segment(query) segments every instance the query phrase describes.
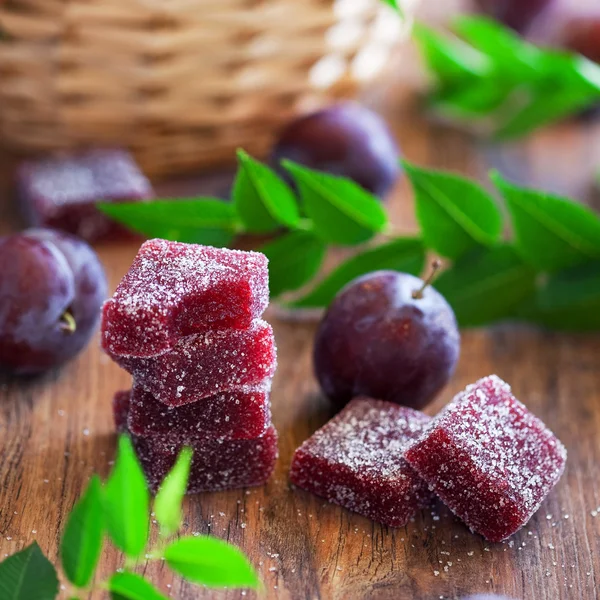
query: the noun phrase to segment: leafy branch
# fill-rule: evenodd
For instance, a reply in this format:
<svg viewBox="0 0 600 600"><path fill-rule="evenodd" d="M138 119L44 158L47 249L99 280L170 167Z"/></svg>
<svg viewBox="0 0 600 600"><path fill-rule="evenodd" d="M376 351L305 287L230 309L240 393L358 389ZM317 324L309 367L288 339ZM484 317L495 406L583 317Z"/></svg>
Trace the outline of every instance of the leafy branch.
<svg viewBox="0 0 600 600"><path fill-rule="evenodd" d="M85 596L95 589L107 589L114 600L168 600L152 584L133 570L150 561L163 561L176 573L191 582L215 588L256 588L260 585L257 574L244 555L236 548L220 540L207 536L172 538L180 528L182 520L181 505L187 486L193 451L187 448L183 449L170 473L166 477L154 501L154 513L160 528L160 540L156 546L148 548L150 495L140 466L129 438L123 435L119 441L119 451L113 470L103 487L98 476L93 476L82 496L70 513L60 545L60 559L65 576L74 589L69 598L75 599ZM4 600L53 600L58 596L59 584L56 569L35 542L0 563L0 597ZM124 566L103 582L92 584L106 536L125 554Z"/></svg>
<svg viewBox="0 0 600 600"><path fill-rule="evenodd" d="M600 219L594 212L568 199L517 186L493 172L490 178L507 207L502 212L497 198L479 184L459 175L421 168L404 161L404 167L415 194L416 213L421 231L419 236L403 237L394 233L381 202L351 180L313 171L287 160L283 164L294 180L298 195L268 167L241 152L232 203L221 202L220 214L228 216L217 226L214 218L216 201L209 199L158 201L142 203L100 205L101 210L123 224L143 234L211 245L220 232L228 237L221 245L229 244L234 232L272 236L260 249L269 257L271 294L291 309L318 309L328 306L339 290L355 278L375 270L388 269L419 275L423 270L427 253L432 252L446 259L446 268L435 284L453 306L462 327L485 325L505 319L518 319L557 329L584 330L600 329ZM327 253L334 246L354 247L354 254L326 275L322 274ZM503 235L509 228L503 213L510 215L511 237ZM178 212L182 205L186 219Z"/></svg>
<svg viewBox="0 0 600 600"><path fill-rule="evenodd" d="M527 42L511 30L495 21L482 17L463 16L454 21L452 32L441 33L421 24L415 26L414 33L424 59L434 80L434 86L429 98L430 107L441 115L502 139L515 138L525 135L538 128L584 110L600 101L600 66L580 55L554 49L544 49Z"/></svg>

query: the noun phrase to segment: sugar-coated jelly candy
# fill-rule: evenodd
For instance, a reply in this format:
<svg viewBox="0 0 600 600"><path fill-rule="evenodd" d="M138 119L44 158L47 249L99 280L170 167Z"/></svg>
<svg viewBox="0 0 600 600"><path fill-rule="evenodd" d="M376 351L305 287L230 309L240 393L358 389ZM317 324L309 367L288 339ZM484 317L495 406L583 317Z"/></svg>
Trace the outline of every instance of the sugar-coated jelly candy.
<svg viewBox="0 0 600 600"><path fill-rule="evenodd" d="M271 415L269 401L271 382L269 378L256 386L246 386L224 392L198 402L177 408L169 408L160 402L138 385L134 385L131 394L128 422L128 429L132 434L146 437L175 435L179 438L194 439L200 437L230 439L251 439L263 435L269 427Z"/></svg>
<svg viewBox="0 0 600 600"><path fill-rule="evenodd" d="M427 486L403 458L402 453L406 444L420 435L431 418L422 413L388 402L366 398L358 398L353 400L337 415L296 450L291 466L290 479L295 485L325 498L346 508L389 526L396 527L404 526L417 510L427 505L432 500Z"/></svg>
<svg viewBox="0 0 600 600"><path fill-rule="evenodd" d="M144 200L154 196L150 182L142 173L129 153L119 149L95 149L76 155L50 158L22 163L18 171L17 186L22 207L32 225L50 227L63 230L90 241L94 241L113 234L121 229L118 225L95 208L98 201L109 202Z"/></svg>
<svg viewBox="0 0 600 600"><path fill-rule="evenodd" d="M180 337L212 329L231 328L249 328L253 320L259 318L267 307L269 298L267 258L261 253L237 251L154 239L143 244L132 266L119 285L112 299L105 303L103 314L102 341L104 349L111 355L146 357L162 354L174 346Z"/></svg>
<svg viewBox="0 0 600 600"><path fill-rule="evenodd" d="M527 523L563 473L566 461L566 451L563 445L547 427L513 396L509 385L493 374L469 386L441 411L421 437L411 444L405 452L405 457L430 487L471 529L494 543L506 539Z"/></svg>
<svg viewBox="0 0 600 600"><path fill-rule="evenodd" d="M190 446L194 452L187 493L191 494L208 491L215 491L262 485L266 482L272 473L278 456L277 442L278 438L275 428L271 425L266 433L259 437L249 440L225 440L201 438L193 441L178 438L173 432L168 438L131 436L136 452L144 470L150 488L155 492L174 464L179 453L185 444ZM127 420L129 392L120 392L115 396L114 410L117 429L122 433L128 433Z"/></svg>
<svg viewBox="0 0 600 600"><path fill-rule="evenodd" d="M223 391L245 385L254 385L274 375L276 367L276 351L272 328L269 324L261 320L256 320L249 329L241 330L232 329L214 330L181 338L172 349L161 355L145 358L111 356L119 365L133 375L137 384L153 395L155 399L169 406L180 406L202 400Z"/></svg>

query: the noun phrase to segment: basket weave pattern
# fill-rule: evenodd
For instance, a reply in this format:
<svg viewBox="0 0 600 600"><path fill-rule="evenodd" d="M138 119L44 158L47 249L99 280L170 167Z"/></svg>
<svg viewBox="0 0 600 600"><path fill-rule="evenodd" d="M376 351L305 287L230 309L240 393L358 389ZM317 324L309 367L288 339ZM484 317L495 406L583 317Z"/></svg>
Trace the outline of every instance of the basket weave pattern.
<svg viewBox="0 0 600 600"><path fill-rule="evenodd" d="M9 0L0 4L0 136L3 142L26 151L53 151L91 145L117 145L131 148L147 173L157 175L194 169L230 161L237 146L257 154L264 153L276 128L295 112L315 107L330 99L354 95L358 82L354 72L367 48L380 58L394 45L380 31L405 25L379 0L169 0ZM374 62L369 56L363 56L363 64Z"/></svg>

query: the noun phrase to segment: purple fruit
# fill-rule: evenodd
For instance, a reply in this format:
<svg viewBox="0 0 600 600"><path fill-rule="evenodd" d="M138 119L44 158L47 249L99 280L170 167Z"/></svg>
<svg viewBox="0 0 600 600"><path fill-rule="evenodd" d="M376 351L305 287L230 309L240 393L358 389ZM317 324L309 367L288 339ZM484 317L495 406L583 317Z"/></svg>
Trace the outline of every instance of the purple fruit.
<svg viewBox="0 0 600 600"><path fill-rule="evenodd" d="M448 381L453 372L459 355L460 338L454 313L444 298L432 287L425 287L421 280L410 275L391 271L378 271L357 279L341 291L330 306L317 331L314 350L314 366L316 375L324 392L337 407L342 407L355 397L363 395L419 409L427 405Z"/></svg>
<svg viewBox="0 0 600 600"><path fill-rule="evenodd" d="M525 31L537 16L547 7L552 4L552 0L477 0L478 5L484 13L496 19L519 32Z"/></svg>
<svg viewBox="0 0 600 600"><path fill-rule="evenodd" d="M287 174L279 167L282 159L288 159L313 169L351 179L370 192L382 198L388 194L399 176L399 149L388 127L382 118L371 110L354 103L348 102L332 106L324 110L298 118L289 124L281 134L273 150L271 160L274 165L287 180Z"/></svg>
<svg viewBox="0 0 600 600"><path fill-rule="evenodd" d="M0 238L0 349L0 369L19 374L36 374L61 365L79 353L87 344L99 321L101 306L107 294L107 283L103 268L96 254L86 243L72 235L48 229L31 229L24 232Z"/></svg>
<svg viewBox="0 0 600 600"><path fill-rule="evenodd" d="M534 22L527 33L527 37L533 42L545 46L563 48L576 52L595 62L600 63L600 5L594 6L587 6L565 3L554 6Z"/></svg>

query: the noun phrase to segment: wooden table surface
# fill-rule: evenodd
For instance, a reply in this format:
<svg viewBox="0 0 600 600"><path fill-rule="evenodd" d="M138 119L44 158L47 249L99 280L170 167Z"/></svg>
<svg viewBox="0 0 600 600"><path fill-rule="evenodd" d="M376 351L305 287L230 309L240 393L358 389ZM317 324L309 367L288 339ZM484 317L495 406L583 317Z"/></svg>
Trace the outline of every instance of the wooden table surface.
<svg viewBox="0 0 600 600"><path fill-rule="evenodd" d="M288 471L294 449L332 415L312 375L311 354L314 325L279 320L272 312L268 317L275 327L280 363L272 393L274 421L280 433L280 456L275 473L266 487L195 496L186 501L185 532L211 533L243 547L259 570L268 598L311 599L433 600L486 591L528 600L595 599L600 585L600 517L593 511L600 506L600 335L581 336L550 333L524 327L504 326L463 332L461 361L453 380L430 409L433 413L468 383L493 372L510 382L516 394L557 433L570 451L565 476L528 525L507 543L491 544L471 533L441 505L421 512L409 526L395 531L289 486ZM36 540L54 561L65 518L92 473L108 474L115 447L110 401L115 391L129 386L129 377L102 355L96 337L84 354L61 370L34 381L0 379L0 558ZM600 130L587 123L562 126L539 134L524 143L508 147L485 147L457 133L389 105L381 106L393 124L406 156L418 164L455 169L481 178L491 163L513 177L587 199L594 164L600 166ZM214 592L183 584L162 566L153 564L144 571L166 593L177 599L244 597L241 592ZM132 243L98 247L113 288L126 271L137 249ZM415 229L411 191L404 181L392 201L391 210L398 228ZM10 167L4 162L0 202L0 227L5 231L19 227L9 194ZM117 551L106 548L99 577L118 567L122 558ZM195 181L178 186L194 193L202 187ZM173 185L158 189L172 192Z"/></svg>

